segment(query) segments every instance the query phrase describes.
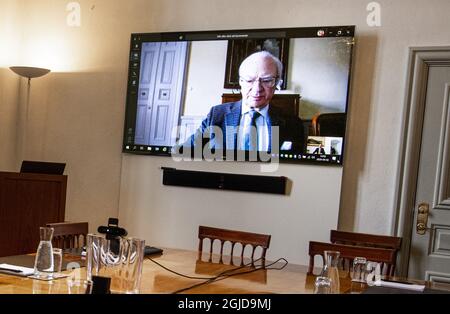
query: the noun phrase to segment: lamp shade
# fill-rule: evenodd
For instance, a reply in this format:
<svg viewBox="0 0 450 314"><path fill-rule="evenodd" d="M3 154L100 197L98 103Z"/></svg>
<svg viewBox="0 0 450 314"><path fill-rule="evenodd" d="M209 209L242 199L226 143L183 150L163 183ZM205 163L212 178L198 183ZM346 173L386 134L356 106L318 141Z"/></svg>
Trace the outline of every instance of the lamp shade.
<svg viewBox="0 0 450 314"><path fill-rule="evenodd" d="M40 77L50 72L50 70L49 69L33 67L21 66L13 66L9 68L15 73L23 77L25 77L29 79L34 78Z"/></svg>

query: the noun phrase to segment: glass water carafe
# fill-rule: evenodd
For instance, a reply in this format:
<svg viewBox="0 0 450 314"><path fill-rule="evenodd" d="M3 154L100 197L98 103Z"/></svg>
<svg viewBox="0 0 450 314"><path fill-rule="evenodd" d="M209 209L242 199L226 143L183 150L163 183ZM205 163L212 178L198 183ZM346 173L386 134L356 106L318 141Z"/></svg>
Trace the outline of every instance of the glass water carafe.
<svg viewBox="0 0 450 314"><path fill-rule="evenodd" d="M325 257L325 261L323 270L321 276L330 278L331 283L331 287L330 292L334 294L339 294L340 292L340 283L338 266L339 262L340 252L336 251L325 251L324 253Z"/></svg>
<svg viewBox="0 0 450 314"><path fill-rule="evenodd" d="M53 257L53 253L52 240L54 229L47 227L40 227L40 242L36 253L34 269L34 276L38 277L42 279L49 279L53 278L54 261Z"/></svg>

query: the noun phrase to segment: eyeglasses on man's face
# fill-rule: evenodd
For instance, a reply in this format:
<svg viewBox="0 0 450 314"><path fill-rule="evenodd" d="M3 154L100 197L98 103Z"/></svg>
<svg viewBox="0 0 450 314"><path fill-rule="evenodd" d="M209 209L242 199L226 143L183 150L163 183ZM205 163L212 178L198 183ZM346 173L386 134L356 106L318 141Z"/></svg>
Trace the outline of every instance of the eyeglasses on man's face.
<svg viewBox="0 0 450 314"><path fill-rule="evenodd" d="M242 85L243 85L247 87L252 86L257 82L266 88L273 88L279 81L277 77L270 77L256 78L240 77L241 86Z"/></svg>

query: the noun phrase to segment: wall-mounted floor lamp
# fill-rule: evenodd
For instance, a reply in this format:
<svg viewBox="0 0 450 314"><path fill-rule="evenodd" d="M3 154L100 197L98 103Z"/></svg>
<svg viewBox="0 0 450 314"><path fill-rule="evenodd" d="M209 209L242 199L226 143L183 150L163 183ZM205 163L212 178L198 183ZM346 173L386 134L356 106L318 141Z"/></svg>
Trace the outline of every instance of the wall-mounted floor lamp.
<svg viewBox="0 0 450 314"><path fill-rule="evenodd" d="M21 66L13 66L9 68L15 73L23 77L28 78L28 84L26 104L25 115L25 121L24 128L22 133L21 158L24 159L24 152L27 145L26 141L27 133L28 122L29 112L30 90L31 79L40 77L46 75L51 71L49 69L33 67Z"/></svg>

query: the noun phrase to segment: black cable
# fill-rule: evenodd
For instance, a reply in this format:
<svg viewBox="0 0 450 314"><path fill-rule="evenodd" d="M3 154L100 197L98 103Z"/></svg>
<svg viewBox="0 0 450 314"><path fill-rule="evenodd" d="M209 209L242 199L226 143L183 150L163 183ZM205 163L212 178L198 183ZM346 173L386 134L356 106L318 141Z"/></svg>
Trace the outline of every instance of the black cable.
<svg viewBox="0 0 450 314"><path fill-rule="evenodd" d="M261 266L254 269L248 271L225 275L223 274L229 271L235 271L239 269L245 267L243 266L234 269L225 271L215 277L212 278L200 283L184 288L177 290L171 293L175 294L189 290L197 287L211 283L217 281L226 279L230 277L255 272L262 269L269 270L281 270L285 268L288 264L288 262L285 258L281 258L265 266ZM271 268L269 267L281 261L285 261L285 263L282 267L278 268Z"/></svg>
<svg viewBox="0 0 450 314"><path fill-rule="evenodd" d="M251 263L242 265L242 266L233 269L229 269L222 272L215 276L211 277L198 277L185 275L172 270L157 262L149 257L145 257L149 260L166 270L182 277L190 279L195 279L204 280L215 279L223 275L228 272L238 270L252 265L262 259L262 257L252 261Z"/></svg>
<svg viewBox="0 0 450 314"><path fill-rule="evenodd" d="M286 262L281 268L276 268L262 267L256 268L245 272L241 272L224 276L218 276L215 278L206 281L201 283L198 283L189 287L183 288L172 293L175 294L189 290L197 287L217 281L226 279L233 276L250 273L263 269L270 270L281 270L287 266L288 262L285 258L281 258L276 261L268 265L269 266L270 266L282 260ZM232 270L236 270L238 269L234 269Z"/></svg>
<svg viewBox="0 0 450 314"><path fill-rule="evenodd" d="M190 289L216 281L225 279L233 276L250 273L263 269L270 270L281 270L288 265L288 260L281 258L271 263L266 266L260 265L260 267L255 266L255 268L251 270L244 272L232 273L249 266L254 266L255 262L262 260L262 257L241 266L223 271L215 276L211 277L201 277L191 276L185 275L170 269L158 262L149 257L145 257L149 260L164 269L179 276L190 279L205 280L205 281L186 288L182 288L172 293L174 294L179 293ZM285 261L285 264L280 268L271 268L269 267L281 261Z"/></svg>
<svg viewBox="0 0 450 314"><path fill-rule="evenodd" d="M215 277L198 277L185 275L172 270L159 263L152 259L148 257L146 258L159 266L164 269L179 276L190 279L196 279L205 280L210 279Z"/></svg>

